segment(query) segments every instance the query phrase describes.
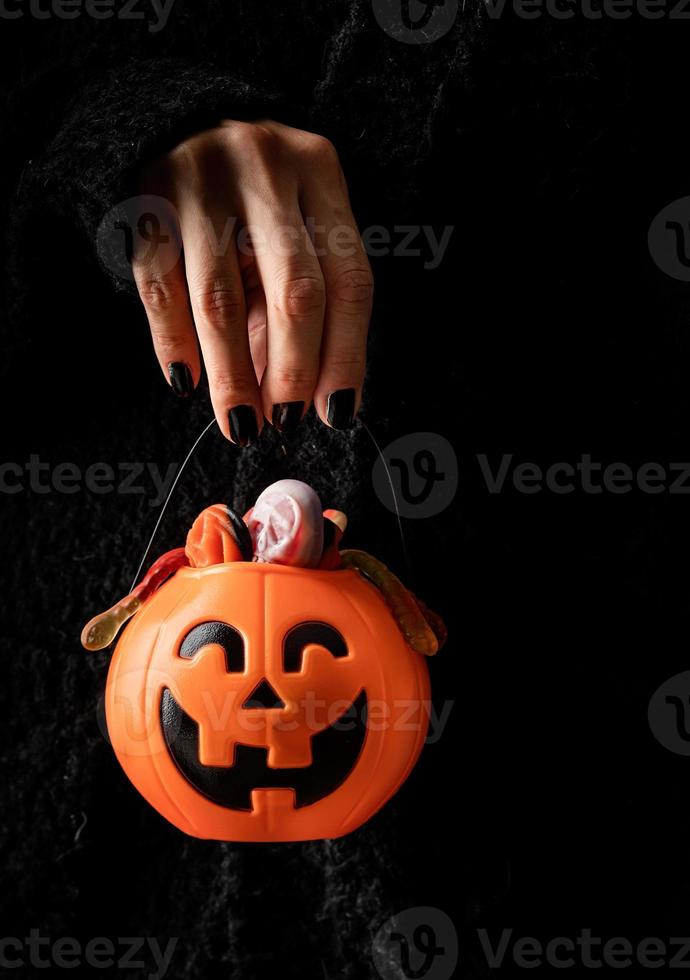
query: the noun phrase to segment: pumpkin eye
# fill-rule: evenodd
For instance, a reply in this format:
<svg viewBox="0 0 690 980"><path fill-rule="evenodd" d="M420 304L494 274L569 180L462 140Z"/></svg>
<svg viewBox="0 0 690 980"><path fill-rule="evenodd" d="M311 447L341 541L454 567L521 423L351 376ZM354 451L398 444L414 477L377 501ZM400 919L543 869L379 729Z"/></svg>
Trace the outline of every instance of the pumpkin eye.
<svg viewBox="0 0 690 980"><path fill-rule="evenodd" d="M192 658L201 648L210 644L217 644L224 648L227 672L243 672L245 665L245 648L243 636L233 627L222 622L211 621L196 625L185 637L180 648L179 655L184 658Z"/></svg>
<svg viewBox="0 0 690 980"><path fill-rule="evenodd" d="M294 627L286 634L283 644L283 666L285 673L301 671L304 648L310 644L317 644L324 647L336 658L348 656L348 650L342 635L332 626L319 622L307 622Z"/></svg>

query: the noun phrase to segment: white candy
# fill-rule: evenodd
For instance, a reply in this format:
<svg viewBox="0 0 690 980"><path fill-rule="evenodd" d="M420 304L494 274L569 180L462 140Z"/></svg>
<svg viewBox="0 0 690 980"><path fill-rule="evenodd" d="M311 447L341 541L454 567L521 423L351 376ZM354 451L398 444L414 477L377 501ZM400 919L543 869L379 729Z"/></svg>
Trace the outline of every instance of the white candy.
<svg viewBox="0 0 690 980"><path fill-rule="evenodd" d="M319 563L323 548L323 513L320 500L313 489L301 481L286 479L277 482L265 489L257 500L248 522L248 526L254 546L254 556L257 561L302 567L314 567Z"/></svg>

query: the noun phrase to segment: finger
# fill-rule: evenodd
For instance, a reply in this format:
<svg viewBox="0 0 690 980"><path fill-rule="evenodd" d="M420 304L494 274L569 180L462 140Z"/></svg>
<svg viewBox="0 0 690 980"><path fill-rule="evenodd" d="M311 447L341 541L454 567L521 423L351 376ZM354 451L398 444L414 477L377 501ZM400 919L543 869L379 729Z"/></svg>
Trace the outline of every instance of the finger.
<svg viewBox="0 0 690 980"><path fill-rule="evenodd" d="M326 289L326 310L319 376L314 394L314 404L319 417L333 428L342 429L350 426L359 408L366 367L366 345L373 298L373 279L368 259L347 199L344 181L337 186L321 184L317 187L312 186L303 196L305 212L313 216L318 251Z"/></svg>
<svg viewBox="0 0 690 980"><path fill-rule="evenodd" d="M253 365L258 382L261 383L267 365L267 310L265 297L261 289L255 296L247 296L248 312L247 317L250 348Z"/></svg>
<svg viewBox="0 0 690 980"><path fill-rule="evenodd" d="M163 373L175 394L182 398L190 396L199 380L200 366L198 346L190 309L181 251L179 225L172 204L169 209L161 210L157 215L155 234L146 239L141 235L137 236L132 265L135 282L148 319L155 352Z"/></svg>
<svg viewBox="0 0 690 980"><path fill-rule="evenodd" d="M281 432L288 434L296 428L311 401L318 376L325 304L325 291L322 273L306 230L295 192L293 202L254 198L245 202L246 218L254 244L256 263L266 300L267 321L266 346L266 368L260 385L264 413Z"/></svg>
<svg viewBox="0 0 690 980"><path fill-rule="evenodd" d="M266 367L267 355L267 315L266 300L253 257L249 260L243 256L241 246L239 252L240 267L242 275L247 313L248 332L251 355L256 377L260 385Z"/></svg>
<svg viewBox="0 0 690 980"><path fill-rule="evenodd" d="M262 426L261 401L249 345L245 296L231 221L227 211L214 205L209 213L204 214L196 199L188 197L179 207L182 238L185 256L186 276L194 319L207 373L212 404L219 426L226 437L241 446L247 446L256 441Z"/></svg>

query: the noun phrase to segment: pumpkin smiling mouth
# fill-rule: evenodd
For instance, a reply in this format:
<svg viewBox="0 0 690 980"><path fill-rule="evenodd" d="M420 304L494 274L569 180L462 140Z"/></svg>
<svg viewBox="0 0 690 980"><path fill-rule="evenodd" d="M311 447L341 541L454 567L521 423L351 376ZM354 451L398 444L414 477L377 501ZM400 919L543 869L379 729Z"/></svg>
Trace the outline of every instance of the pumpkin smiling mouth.
<svg viewBox="0 0 690 980"><path fill-rule="evenodd" d="M363 689L350 707L330 726L311 737L312 764L306 767L270 768L267 763L268 748L236 743L233 766L205 766L199 762L199 726L178 704L169 689L163 689L160 710L162 731L171 757L186 780L212 802L234 810L252 811L252 790L284 788L293 790L295 809L308 806L331 794L345 781L357 762L365 741L368 701Z"/></svg>

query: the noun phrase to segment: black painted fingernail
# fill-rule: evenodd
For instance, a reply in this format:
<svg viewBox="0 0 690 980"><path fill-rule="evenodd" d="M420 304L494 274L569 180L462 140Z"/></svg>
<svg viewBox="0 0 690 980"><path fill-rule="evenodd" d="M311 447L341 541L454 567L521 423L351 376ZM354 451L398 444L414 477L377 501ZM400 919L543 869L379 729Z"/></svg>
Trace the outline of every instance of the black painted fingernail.
<svg viewBox="0 0 690 980"><path fill-rule="evenodd" d="M281 433L285 435L291 435L295 431L301 420L305 405L304 401L293 401L274 404L272 411L272 425Z"/></svg>
<svg viewBox="0 0 690 980"><path fill-rule="evenodd" d="M336 429L347 429L352 425L355 407L355 388L347 388L338 390L329 394L327 400L327 420L329 425Z"/></svg>
<svg viewBox="0 0 690 980"><path fill-rule="evenodd" d="M168 368L170 385L175 395L181 398L187 398L193 393L194 387L192 374L189 365L184 362L170 362Z"/></svg>
<svg viewBox="0 0 690 980"><path fill-rule="evenodd" d="M231 409L228 414L230 434L233 441L242 447L246 447L255 442L258 437L258 424L255 409L249 405L239 405Z"/></svg>

